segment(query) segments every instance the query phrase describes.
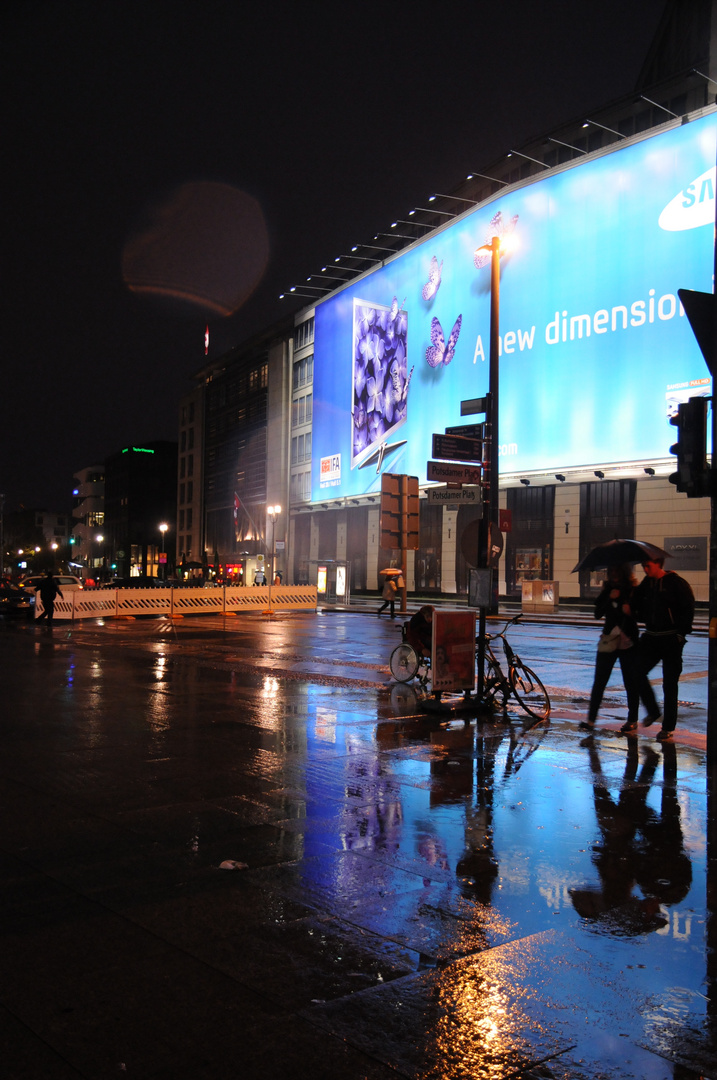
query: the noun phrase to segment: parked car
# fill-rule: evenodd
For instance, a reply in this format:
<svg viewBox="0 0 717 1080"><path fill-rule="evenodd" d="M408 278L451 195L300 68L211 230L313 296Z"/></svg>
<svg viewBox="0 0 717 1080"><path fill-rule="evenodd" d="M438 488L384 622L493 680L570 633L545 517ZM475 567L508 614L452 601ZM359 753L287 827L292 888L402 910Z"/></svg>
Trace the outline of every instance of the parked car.
<svg viewBox="0 0 717 1080"><path fill-rule="evenodd" d="M53 576L59 587L62 593L82 590L84 587L81 579L73 575L55 574ZM34 595L35 591L40 585L46 574L34 574L24 579L19 583L21 588Z"/></svg>
<svg viewBox="0 0 717 1080"><path fill-rule="evenodd" d="M34 614L35 602L34 593L30 594L24 589L14 584L2 583L0 587L0 614L5 617L16 616L21 616L32 618Z"/></svg>

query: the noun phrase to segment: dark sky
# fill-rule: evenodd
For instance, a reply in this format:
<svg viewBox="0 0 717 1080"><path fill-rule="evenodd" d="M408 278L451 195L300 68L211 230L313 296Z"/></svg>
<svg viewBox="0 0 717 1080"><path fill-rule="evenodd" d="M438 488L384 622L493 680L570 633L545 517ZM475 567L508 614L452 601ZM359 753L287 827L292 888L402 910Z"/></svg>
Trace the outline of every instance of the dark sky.
<svg viewBox="0 0 717 1080"><path fill-rule="evenodd" d="M16 2L3 18L3 145L4 336L0 431L0 485L9 511L19 504L63 510L69 505L73 470L98 462L128 444L176 437L177 402L204 360L205 311L135 296L121 280L123 246L179 185L201 182L228 184L258 199L268 226L271 256L263 280L236 315L210 318L211 359L287 312L277 295L423 202L432 191L448 191L467 174L527 140L632 90L664 8L658 0L503 0L499 3L343 2L261 3L187 0L91 3Z"/></svg>

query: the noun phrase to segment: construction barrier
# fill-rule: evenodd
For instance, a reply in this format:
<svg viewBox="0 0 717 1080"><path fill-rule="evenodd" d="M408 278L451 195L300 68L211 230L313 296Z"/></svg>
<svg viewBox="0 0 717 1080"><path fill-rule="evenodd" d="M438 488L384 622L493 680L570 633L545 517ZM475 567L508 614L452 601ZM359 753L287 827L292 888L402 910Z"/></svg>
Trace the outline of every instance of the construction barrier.
<svg viewBox="0 0 717 1080"><path fill-rule="evenodd" d="M62 599L56 598L54 606L54 618L59 621L72 621L90 618L112 618L146 616L171 618L200 614L234 615L244 613L279 612L317 610L317 590L315 586L280 585L251 587L122 589L79 590L65 593ZM39 591L36 595L35 618L44 612Z"/></svg>

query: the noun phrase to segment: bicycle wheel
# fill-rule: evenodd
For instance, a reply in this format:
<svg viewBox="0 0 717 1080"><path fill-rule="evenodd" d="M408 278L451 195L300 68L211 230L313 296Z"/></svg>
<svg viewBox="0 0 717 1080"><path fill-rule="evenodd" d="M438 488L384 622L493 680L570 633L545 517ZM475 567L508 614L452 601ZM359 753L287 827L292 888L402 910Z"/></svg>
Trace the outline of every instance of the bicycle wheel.
<svg viewBox="0 0 717 1080"><path fill-rule="evenodd" d="M405 683L414 678L418 670L419 664L419 658L416 652L412 646L404 642L396 647L391 654L389 662L389 667L394 678L399 682Z"/></svg>
<svg viewBox="0 0 717 1080"><path fill-rule="evenodd" d="M518 660L510 668L509 675L512 691L523 710L536 719L541 720L547 719L550 713L550 699L544 686L534 671Z"/></svg>
<svg viewBox="0 0 717 1080"><path fill-rule="evenodd" d="M502 670L497 662L486 656L484 664L483 696L482 700L485 705L493 705L505 711L509 688Z"/></svg>

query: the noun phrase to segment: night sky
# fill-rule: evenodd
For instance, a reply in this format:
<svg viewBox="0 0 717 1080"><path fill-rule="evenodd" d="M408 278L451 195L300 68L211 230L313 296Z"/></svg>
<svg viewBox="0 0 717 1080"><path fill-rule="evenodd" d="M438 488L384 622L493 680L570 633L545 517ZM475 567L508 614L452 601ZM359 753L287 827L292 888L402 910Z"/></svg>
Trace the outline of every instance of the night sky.
<svg viewBox="0 0 717 1080"><path fill-rule="evenodd" d="M64 510L69 506L74 470L97 463L127 445L176 438L178 398L192 386L190 377L204 365L204 327L210 322L210 360L292 310L277 296L423 202L434 191L447 192L467 174L527 140L632 91L663 10L660 0L504 0L500 3L398 2L327 3L129 2L52 2L14 3L3 18L4 150L3 246L5 250L0 481L8 512L19 505ZM241 253L246 223L239 192L258 203L268 231L268 264L255 292L230 316L216 312L247 289L258 247ZM150 237L153 263L141 281L158 282L157 252L185 294L188 275L198 274L204 304L132 292L123 279L123 265L134 283ZM167 230L190 227L192 244L167 243ZM177 260L185 262L181 282L172 272Z"/></svg>

